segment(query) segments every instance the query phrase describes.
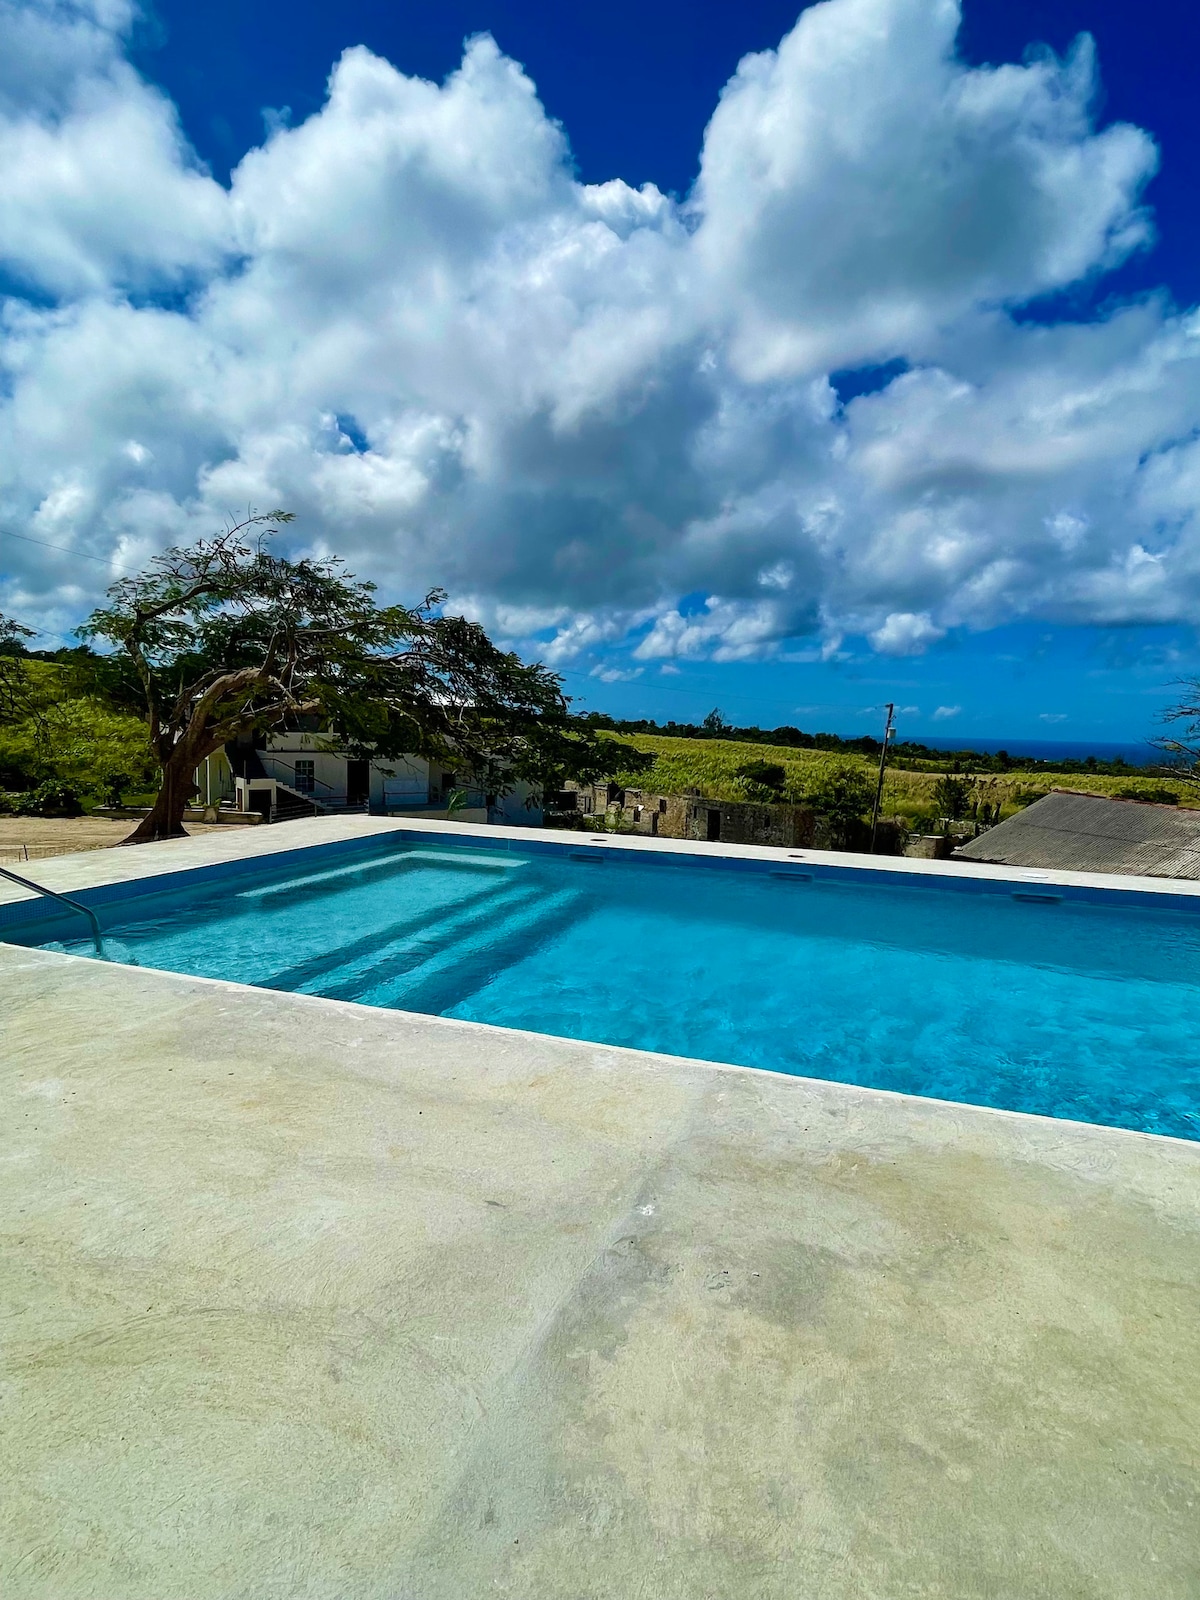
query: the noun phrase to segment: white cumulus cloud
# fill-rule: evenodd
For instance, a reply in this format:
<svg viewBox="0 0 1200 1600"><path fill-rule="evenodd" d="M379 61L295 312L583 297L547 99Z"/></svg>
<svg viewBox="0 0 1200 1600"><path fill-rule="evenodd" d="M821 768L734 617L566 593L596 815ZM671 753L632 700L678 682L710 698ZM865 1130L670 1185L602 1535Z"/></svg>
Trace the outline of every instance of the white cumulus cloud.
<svg viewBox="0 0 1200 1600"><path fill-rule="evenodd" d="M695 203L702 218L696 243L716 285L737 309L733 351L753 376L849 366L904 354L980 303L1019 302L1114 263L1148 238L1148 222L1135 203L1139 186L1155 170L1155 147L1141 131L1121 125L1093 135L1088 116L1094 69L1092 43L1084 38L1062 63L1047 53L1022 66L965 71L953 53L960 16L957 0L839 0L808 9L778 49L747 57L727 87L708 131Z"/></svg>
<svg viewBox="0 0 1200 1600"><path fill-rule="evenodd" d="M86 610L113 574L251 504L292 508L297 538L407 596L444 584L456 604L553 662L635 673L641 663L838 653L854 638L887 655L918 655L957 627L984 628L1022 617L1081 622L1200 621L1200 318L1153 296L1089 320L1040 325L1011 313L1031 297L1094 277L1153 240L1141 194L1157 152L1140 129L1095 125L1096 66L1090 41L1016 65L970 68L956 56L957 0L828 0L807 10L778 48L745 59L713 111L694 192L681 201L621 182L578 183L565 131L545 114L530 78L487 36L468 41L460 69L434 85L359 47L333 62L325 104L296 128L279 123L221 186L193 155L172 104L128 64L126 0L0 0L0 607L60 629ZM841 403L834 380L844 368L884 369L873 391Z"/></svg>
<svg viewBox="0 0 1200 1600"><path fill-rule="evenodd" d="M882 626L870 633L871 644L882 654L905 656L921 654L932 644L944 636L945 630L936 626L927 613L896 612L888 615Z"/></svg>

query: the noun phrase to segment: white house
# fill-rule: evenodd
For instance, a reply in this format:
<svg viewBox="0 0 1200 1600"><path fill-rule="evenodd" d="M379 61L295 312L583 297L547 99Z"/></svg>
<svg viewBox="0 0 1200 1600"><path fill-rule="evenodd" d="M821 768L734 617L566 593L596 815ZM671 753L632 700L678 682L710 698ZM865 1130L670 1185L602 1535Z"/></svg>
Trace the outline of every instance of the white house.
<svg viewBox="0 0 1200 1600"><path fill-rule="evenodd" d="M361 759L330 747L330 737L317 731L288 730L271 733L257 748L250 738L236 741L206 760L195 773L201 803L207 807L231 806L240 811L258 810L269 817L360 810L376 815L419 814L427 818L448 817L452 793L466 789L466 804L453 812L456 820L531 825L541 822L541 811L524 805L530 791L524 785L512 794L492 799L441 764L416 756L385 759Z"/></svg>

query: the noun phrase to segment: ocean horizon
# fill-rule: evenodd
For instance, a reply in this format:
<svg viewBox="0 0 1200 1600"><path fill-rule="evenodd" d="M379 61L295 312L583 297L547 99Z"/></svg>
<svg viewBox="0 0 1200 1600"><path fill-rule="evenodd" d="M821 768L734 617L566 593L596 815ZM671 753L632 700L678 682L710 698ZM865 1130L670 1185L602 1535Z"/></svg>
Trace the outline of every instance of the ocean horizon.
<svg viewBox="0 0 1200 1600"><path fill-rule="evenodd" d="M1159 765L1167 758L1146 741L1088 741L1027 738L1003 738L914 734L906 735L901 729L896 742L903 743L906 738L934 749L951 751L968 750L990 754L1006 751L1012 756L1044 760L1085 760L1092 755L1099 761L1114 761L1119 758L1133 766Z"/></svg>

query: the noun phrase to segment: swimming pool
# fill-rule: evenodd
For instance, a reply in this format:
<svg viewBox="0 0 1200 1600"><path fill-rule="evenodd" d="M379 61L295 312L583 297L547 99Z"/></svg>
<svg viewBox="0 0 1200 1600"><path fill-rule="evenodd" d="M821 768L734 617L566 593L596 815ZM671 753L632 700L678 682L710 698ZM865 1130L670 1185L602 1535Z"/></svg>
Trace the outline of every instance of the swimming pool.
<svg viewBox="0 0 1200 1600"><path fill-rule="evenodd" d="M1151 896L1085 896L1031 885L849 872L807 863L702 859L686 854L562 844L529 849L389 839L350 852L319 848L292 853L287 861L245 863L241 875L190 873L161 892L99 904L112 958L154 968L960 1101L1200 1138L1200 1068L1195 1040L1196 981L1200 973L1200 915L1181 902L1142 906ZM54 947L88 955L92 947L56 922ZM7 929L16 942L49 944L47 924Z"/></svg>

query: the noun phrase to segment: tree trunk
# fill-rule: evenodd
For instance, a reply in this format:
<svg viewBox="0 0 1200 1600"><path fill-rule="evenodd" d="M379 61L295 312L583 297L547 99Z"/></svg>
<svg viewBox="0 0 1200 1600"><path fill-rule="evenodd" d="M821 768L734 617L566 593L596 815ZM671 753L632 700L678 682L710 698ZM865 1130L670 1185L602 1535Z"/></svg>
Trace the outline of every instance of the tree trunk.
<svg viewBox="0 0 1200 1600"><path fill-rule="evenodd" d="M185 836L183 816L195 787L193 774L196 763L188 745L180 745L162 769L162 784L150 812L122 844L131 845Z"/></svg>

